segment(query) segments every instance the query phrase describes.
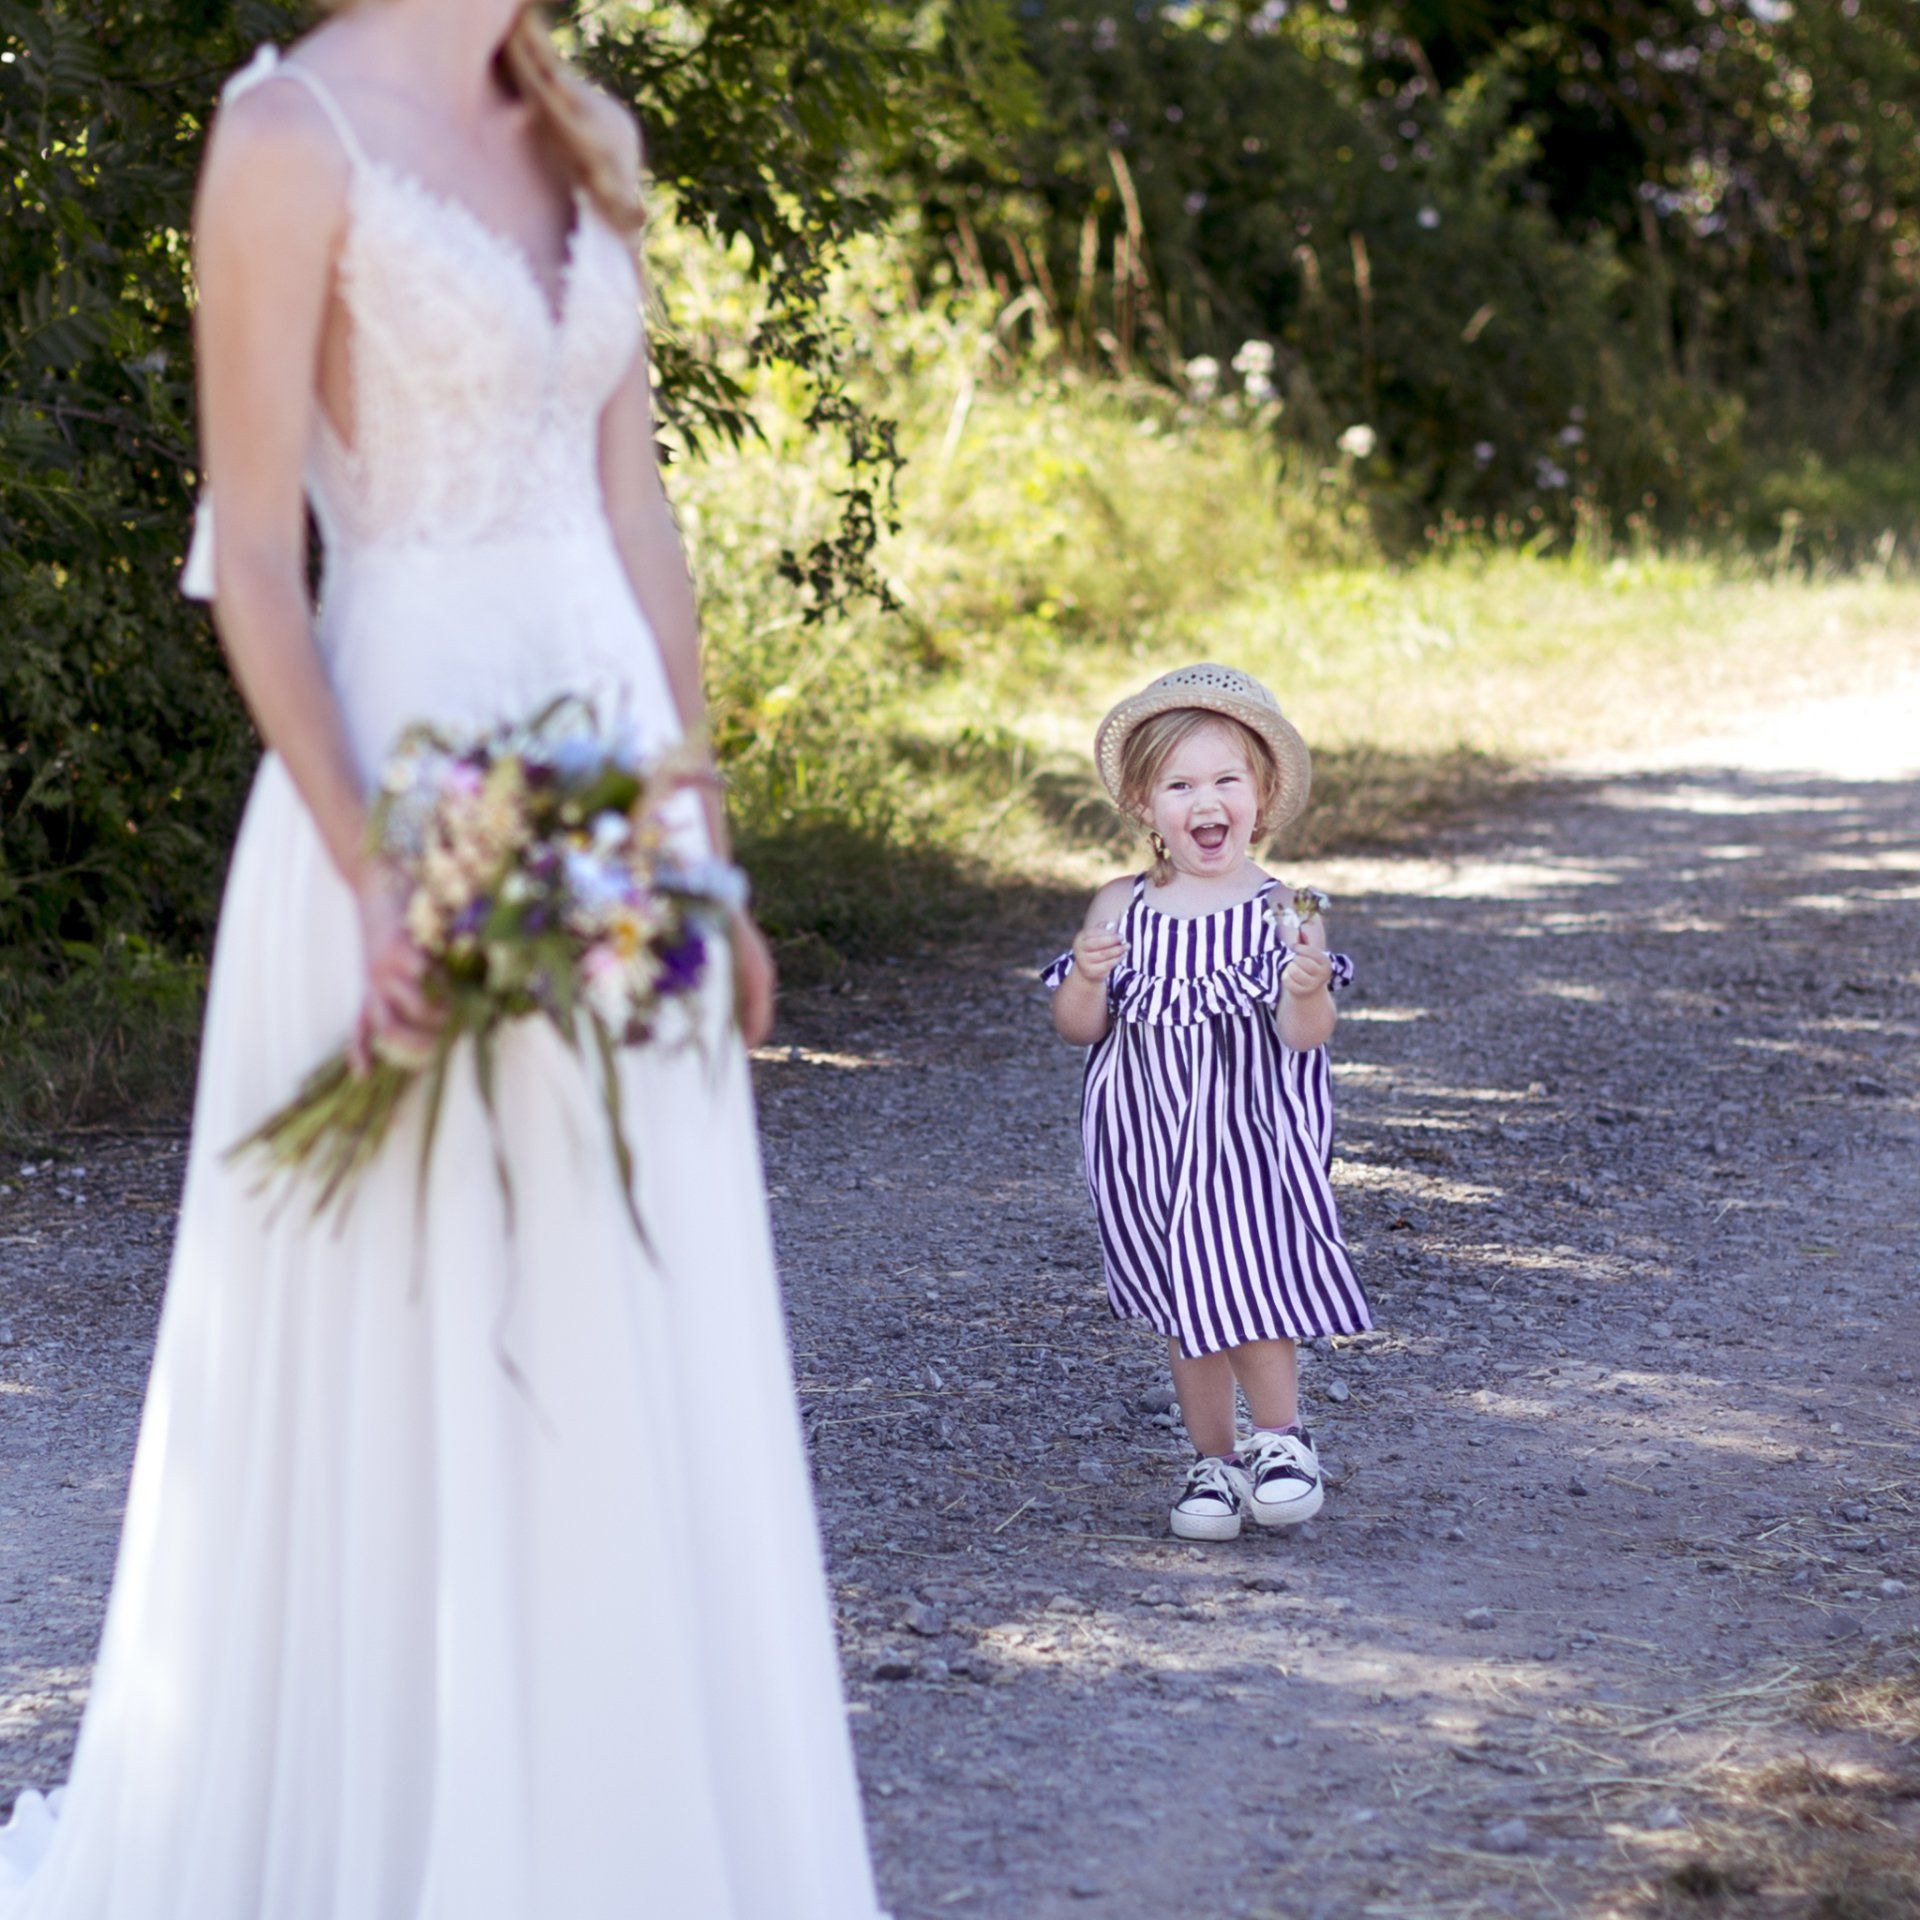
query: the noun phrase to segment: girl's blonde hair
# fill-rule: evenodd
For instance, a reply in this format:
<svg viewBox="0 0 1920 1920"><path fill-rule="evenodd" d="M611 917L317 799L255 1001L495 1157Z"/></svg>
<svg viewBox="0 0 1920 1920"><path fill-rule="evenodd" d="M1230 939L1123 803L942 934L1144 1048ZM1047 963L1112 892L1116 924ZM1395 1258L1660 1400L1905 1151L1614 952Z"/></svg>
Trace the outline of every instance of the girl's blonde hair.
<svg viewBox="0 0 1920 1920"><path fill-rule="evenodd" d="M649 208L621 144L606 134L604 96L560 53L538 7L529 3L516 18L500 49L499 66L510 87L531 109L537 128L568 174L617 232L637 236L648 222ZM325 12L345 12L364 0L319 0Z"/></svg>
<svg viewBox="0 0 1920 1920"><path fill-rule="evenodd" d="M1265 739L1233 716L1201 708L1177 708L1155 714L1139 723L1127 735L1121 747L1119 767L1119 799L1122 810L1138 825L1147 825L1153 792L1168 763L1182 746L1210 724L1227 728L1242 748L1254 781L1258 803L1254 831L1256 841L1273 831L1282 782L1279 766ZM1154 879L1162 884L1171 874L1170 862L1155 848Z"/></svg>

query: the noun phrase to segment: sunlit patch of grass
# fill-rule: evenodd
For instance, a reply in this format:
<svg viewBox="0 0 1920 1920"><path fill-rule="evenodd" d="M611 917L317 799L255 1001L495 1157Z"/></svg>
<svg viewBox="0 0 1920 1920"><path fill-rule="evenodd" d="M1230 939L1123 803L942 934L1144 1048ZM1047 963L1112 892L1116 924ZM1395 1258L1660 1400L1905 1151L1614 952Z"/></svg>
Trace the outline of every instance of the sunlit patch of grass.
<svg viewBox="0 0 1920 1920"><path fill-rule="evenodd" d="M777 555L827 533L848 475L787 376L735 367L751 385L763 442L705 454L672 476L702 586L715 721L745 838L763 863L762 896L784 927L849 954L940 926L988 902L992 887L1084 878L1137 854L1092 779L1091 732L1105 706L1170 666L1213 657L1266 679L1315 749L1316 800L1279 857L1415 836L1449 812L1497 797L1543 761L1695 734L1802 694L1851 690L1920 660L1920 587L1884 563L1824 573L1789 553L1671 549L1614 537L1594 518L1552 547L1437 536L1413 559L1383 549L1347 463L1324 464L1276 437L1271 419L1190 403L1150 383L1095 381L1002 350L993 307L919 305L881 249L866 249L842 273L834 301L857 345L856 383L901 432L901 528L880 553L901 611L861 607L806 626L777 574ZM685 323L721 337L739 333L753 300L737 265L682 239L659 270ZM842 871L810 875L796 850L820 850L826 821L846 826Z"/></svg>

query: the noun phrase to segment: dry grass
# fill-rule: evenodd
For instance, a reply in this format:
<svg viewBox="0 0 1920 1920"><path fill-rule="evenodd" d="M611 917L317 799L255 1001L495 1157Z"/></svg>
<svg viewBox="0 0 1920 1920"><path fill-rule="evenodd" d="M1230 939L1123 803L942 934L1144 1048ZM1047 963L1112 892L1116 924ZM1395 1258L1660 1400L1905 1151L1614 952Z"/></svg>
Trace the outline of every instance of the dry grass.
<svg viewBox="0 0 1920 1920"><path fill-rule="evenodd" d="M1800 1718L1822 1741L1822 1752L1786 1752L1757 1768L1720 1771L1709 1784L1717 1817L1698 1824L1703 1850L1667 1872L1649 1896L1646 1911L1665 1920L1704 1914L1756 1912L1783 1920L1920 1920L1920 1636L1876 1647L1811 1682L1798 1702Z"/></svg>

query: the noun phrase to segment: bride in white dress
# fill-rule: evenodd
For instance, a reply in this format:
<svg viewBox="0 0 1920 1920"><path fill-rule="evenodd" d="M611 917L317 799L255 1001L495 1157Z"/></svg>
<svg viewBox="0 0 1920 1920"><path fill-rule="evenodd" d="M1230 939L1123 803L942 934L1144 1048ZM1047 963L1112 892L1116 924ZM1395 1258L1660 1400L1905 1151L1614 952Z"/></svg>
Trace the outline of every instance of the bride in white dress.
<svg viewBox="0 0 1920 1920"><path fill-rule="evenodd" d="M345 1037L414 1029L425 1016L392 885L363 855L366 786L404 725L519 717L562 689L621 698L655 745L676 740L701 712L692 595L656 471L631 229L638 224L637 147L625 115L570 77L519 0L385 0L341 12L281 60L266 52L231 86L209 150L197 220L204 439L219 540L212 561L220 633L268 746L236 850L215 954L190 1168L107 1624L71 1778L56 1812L27 1795L0 1841L0 1920L872 1920L875 1903L773 1270L744 1053L626 1055L623 1091L651 1254L635 1238L586 1070L532 1023L502 1043L498 1086L515 1206L507 1222L470 1068L450 1084L422 1221L415 1218L414 1138L394 1137L338 1232L264 1196L223 1155ZM750 1038L770 1019L772 973L758 933L740 926L737 993ZM304 590L304 499L324 531L326 580L316 616Z"/></svg>

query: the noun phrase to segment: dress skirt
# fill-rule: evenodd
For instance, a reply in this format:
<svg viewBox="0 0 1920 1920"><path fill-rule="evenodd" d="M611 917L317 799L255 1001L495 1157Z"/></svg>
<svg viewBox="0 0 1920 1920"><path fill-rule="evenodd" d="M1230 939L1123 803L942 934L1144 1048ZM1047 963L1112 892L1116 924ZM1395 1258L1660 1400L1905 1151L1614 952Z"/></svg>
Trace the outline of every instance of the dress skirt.
<svg viewBox="0 0 1920 1920"><path fill-rule="evenodd" d="M72 1777L52 1826L29 1804L0 1841L0 1920L875 1920L875 1903L765 1209L747 1062L713 982L712 1053L629 1050L619 1068L649 1254L628 1219L594 1075L545 1028L524 1022L498 1048L499 1129L513 1184L509 1216L469 1058L451 1076L423 1207L416 1199L417 1115L405 1116L340 1224L316 1225L301 1197L263 1190L227 1151L350 1032L364 980L356 911L281 763L262 764L235 851L215 956L185 1195L105 1634ZM598 685L631 701L661 745L676 729L656 653L609 547L559 555L468 556L333 579L322 625L357 748L371 767L408 720L517 717L549 693ZM381 635L409 634L406 658L382 660ZM525 635L569 635L544 654Z"/></svg>
<svg viewBox="0 0 1920 1920"><path fill-rule="evenodd" d="M1370 1308L1346 1249L1331 1183L1333 1112L1327 1050L1292 1050L1281 1043L1274 1015L1289 954L1269 912L1270 880L1251 901L1199 918L1172 918L1149 905L1139 878L1119 930L1127 951L1109 978L1110 1031L1090 1051L1082 1087L1083 1162L1099 1228L1108 1301L1117 1317L1144 1319L1194 1357L1265 1339L1299 1340L1371 1327ZM1073 968L1070 953L1054 961L1043 977L1055 989ZM1333 955L1334 985L1352 980L1351 961Z"/></svg>

